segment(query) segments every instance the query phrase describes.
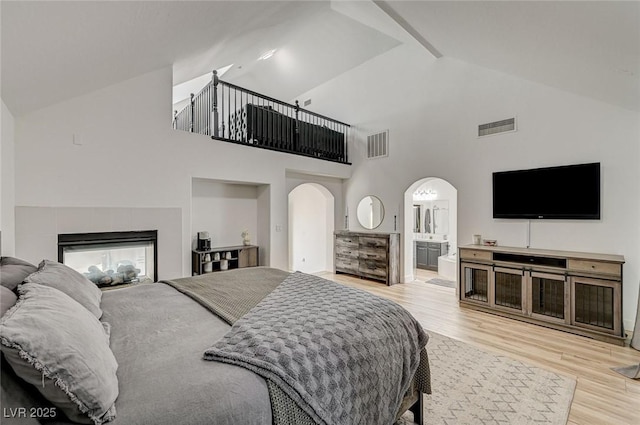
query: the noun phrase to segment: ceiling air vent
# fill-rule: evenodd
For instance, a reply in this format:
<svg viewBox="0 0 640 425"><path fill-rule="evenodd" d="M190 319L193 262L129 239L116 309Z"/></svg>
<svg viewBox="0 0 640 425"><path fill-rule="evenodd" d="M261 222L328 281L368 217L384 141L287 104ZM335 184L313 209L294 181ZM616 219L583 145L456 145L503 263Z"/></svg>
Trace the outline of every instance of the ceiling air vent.
<svg viewBox="0 0 640 425"><path fill-rule="evenodd" d="M388 157L389 130L385 130L385 131L375 134L367 136L367 158L371 158Z"/></svg>
<svg viewBox="0 0 640 425"><path fill-rule="evenodd" d="M516 121L515 117L507 119L479 125L478 128L478 137L482 137L506 132L511 132L516 131Z"/></svg>

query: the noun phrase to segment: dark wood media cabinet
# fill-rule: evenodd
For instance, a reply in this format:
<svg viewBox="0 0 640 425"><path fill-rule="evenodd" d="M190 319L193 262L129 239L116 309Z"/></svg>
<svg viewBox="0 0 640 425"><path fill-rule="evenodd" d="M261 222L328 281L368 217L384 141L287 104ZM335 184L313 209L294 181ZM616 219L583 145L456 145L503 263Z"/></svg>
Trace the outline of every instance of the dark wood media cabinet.
<svg viewBox="0 0 640 425"><path fill-rule="evenodd" d="M462 306L565 331L619 345L626 344L622 318L622 283L624 256L616 255L509 247L497 247L478 245L459 246L459 302Z"/></svg>

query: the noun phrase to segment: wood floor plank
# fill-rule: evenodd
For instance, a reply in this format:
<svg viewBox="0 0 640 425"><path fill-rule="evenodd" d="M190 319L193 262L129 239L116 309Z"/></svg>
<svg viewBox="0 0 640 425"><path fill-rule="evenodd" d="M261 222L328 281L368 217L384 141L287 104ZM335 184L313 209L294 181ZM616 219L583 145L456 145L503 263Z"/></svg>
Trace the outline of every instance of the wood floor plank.
<svg viewBox="0 0 640 425"><path fill-rule="evenodd" d="M430 277L437 277L436 273L420 271L415 282L391 286L346 275L325 274L321 276L350 286L362 289L397 302L411 312L425 329L468 343L486 351L503 355L559 373L576 379L577 383L568 423L572 425L597 425L606 424L635 425L640 424L640 382L629 379L611 370L611 367L640 363L640 352L628 347L622 347L559 331L482 312L459 307L454 289L425 283Z"/></svg>

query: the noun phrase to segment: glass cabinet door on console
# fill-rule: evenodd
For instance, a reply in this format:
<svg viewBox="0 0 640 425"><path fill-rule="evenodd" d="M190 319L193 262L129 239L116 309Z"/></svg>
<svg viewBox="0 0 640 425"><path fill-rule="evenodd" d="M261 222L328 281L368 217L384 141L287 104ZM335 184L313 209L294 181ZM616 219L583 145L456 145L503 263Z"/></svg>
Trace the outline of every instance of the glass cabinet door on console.
<svg viewBox="0 0 640 425"><path fill-rule="evenodd" d="M492 298L492 283L493 275L491 266L469 263L461 263L461 287L460 296L463 300L476 302L487 305Z"/></svg>
<svg viewBox="0 0 640 425"><path fill-rule="evenodd" d="M494 288L493 307L510 312L526 314L526 286L525 271L522 269L515 269L499 267L495 267L494 272Z"/></svg>
<svg viewBox="0 0 640 425"><path fill-rule="evenodd" d="M607 280L575 276L571 276L571 289L574 295L573 299L571 324L577 326L611 334L618 335L621 333L621 286L620 282Z"/></svg>
<svg viewBox="0 0 640 425"><path fill-rule="evenodd" d="M536 272L532 271L530 274L530 299L528 302L530 309L529 313L531 317L561 323L570 324L570 289L566 275Z"/></svg>

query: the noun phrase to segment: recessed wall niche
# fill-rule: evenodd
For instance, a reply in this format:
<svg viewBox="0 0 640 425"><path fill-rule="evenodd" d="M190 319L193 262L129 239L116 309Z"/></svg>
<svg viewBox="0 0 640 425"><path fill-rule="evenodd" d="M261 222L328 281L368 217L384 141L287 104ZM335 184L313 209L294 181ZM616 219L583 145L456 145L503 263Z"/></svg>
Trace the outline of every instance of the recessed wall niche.
<svg viewBox="0 0 640 425"><path fill-rule="evenodd" d="M260 265L265 265L264 257L262 252L268 243L265 231L268 232L268 220L263 219L269 215L269 206L268 185L259 185L242 182L232 182L201 178L192 178L191 232L192 248L196 248L196 240L197 232L202 231L209 232L212 247L243 245L243 239L241 235L244 230L248 230L251 244L260 246Z"/></svg>

